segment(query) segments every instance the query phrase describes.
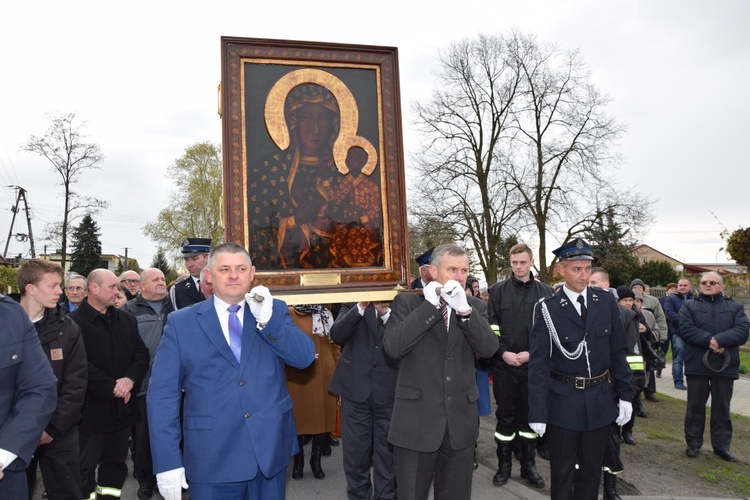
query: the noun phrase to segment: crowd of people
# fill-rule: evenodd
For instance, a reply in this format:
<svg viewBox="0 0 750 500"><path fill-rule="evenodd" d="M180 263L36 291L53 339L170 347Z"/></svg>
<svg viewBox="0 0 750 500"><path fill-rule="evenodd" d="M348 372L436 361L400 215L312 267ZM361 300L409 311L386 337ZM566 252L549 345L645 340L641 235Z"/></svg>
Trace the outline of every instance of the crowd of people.
<svg viewBox="0 0 750 500"><path fill-rule="evenodd" d="M738 378L739 347L747 341L750 328L743 306L724 295L723 277L713 271L702 275L696 295L688 278L667 286L667 296L656 300L637 276L628 286L611 287L606 269L591 266L595 255L580 237L556 249L556 273L564 280L553 288L535 277L533 251L523 243L509 249L510 277L485 289L469 273L469 253L458 245L442 245L418 256L419 274L412 282L412 291L399 293L391 303L377 301L287 306L263 286L252 286L256 270L245 248L230 242L211 248L211 239L188 238L181 247L188 273L169 286L160 269L115 273L99 268L88 275L68 274L49 260L31 259L18 268L19 304L1 295L0 314L9 334L0 340L0 386L0 498L32 499L39 469L47 499L121 498L131 453L139 500L151 498L157 489L166 500L179 500L187 487L193 499L284 498L290 460L293 480L304 480L307 462L315 479L324 480L323 458L341 444L348 499L425 498L470 499L481 415L490 414L495 399L497 470L491 482L501 488L511 477L515 455L522 479L537 488L549 487L553 499L596 499L603 481L605 499L618 499L617 476L627 467L620 458L620 444L636 445L633 429L637 417L647 417L643 400L658 401L655 394L667 350L672 349L674 387L687 391L685 434L687 457L700 455L708 400L711 396L711 446L716 456L732 462L730 405L734 380ZM535 467L538 456L550 461L550 477L545 479ZM304 448L312 448L306 463Z"/></svg>

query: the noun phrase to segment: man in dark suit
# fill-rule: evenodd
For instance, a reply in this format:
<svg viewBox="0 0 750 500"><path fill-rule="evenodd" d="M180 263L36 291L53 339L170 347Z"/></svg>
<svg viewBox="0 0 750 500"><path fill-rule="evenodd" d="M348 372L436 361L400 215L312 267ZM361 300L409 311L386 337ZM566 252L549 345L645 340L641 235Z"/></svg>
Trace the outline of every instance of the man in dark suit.
<svg viewBox="0 0 750 500"><path fill-rule="evenodd" d="M429 249L419 256L415 258L415 260L419 266L420 277L413 280L410 287L413 289L421 289L425 287L427 283L433 279L430 276L429 268L431 256L434 249L434 247Z"/></svg>
<svg viewBox="0 0 750 500"><path fill-rule="evenodd" d="M632 373L626 361L626 337L614 294L588 286L593 255L589 245L579 237L552 252L557 256L556 271L564 277L565 283L556 293L543 299L536 305L531 336L528 380L529 406L529 425L540 437L548 431L551 472L551 495L553 499L597 499L602 467L602 462L610 424L614 421L619 425L626 423L632 414L633 389L631 385ZM613 392L615 388L619 397L619 415Z"/></svg>
<svg viewBox="0 0 750 500"><path fill-rule="evenodd" d="M184 308L205 300L205 298L200 289L200 273L203 268L206 267L210 250L211 238L188 238L183 242L182 251L184 261L190 276L180 282L175 284L170 295L173 299L173 305L175 310Z"/></svg>
<svg viewBox="0 0 750 500"><path fill-rule="evenodd" d="M154 362L147 399L152 456L159 490L166 500L180 500L182 488L190 481L191 499L196 500L216 499L237 500L285 498L286 468L291 456L299 451L292 409L293 404L285 383L285 365L301 368L308 367L315 357L313 342L292 322L285 302L274 300L266 287L258 286L246 295L255 274L249 255L244 248L234 243L225 243L215 248L208 260L208 272L214 287L214 298L170 314ZM182 391L184 389L184 413L182 427L179 420Z"/></svg>
<svg viewBox="0 0 750 500"><path fill-rule="evenodd" d="M378 302L361 302L343 305L331 330L331 339L342 347L341 355L329 387L330 392L341 396L343 452L344 469L347 481L347 493L350 500L390 499L395 497L395 478L393 468L393 453L387 439L393 407L398 364L386 355L383 348L383 334L391 313L391 309ZM373 469L373 480L369 479L371 465Z"/></svg>
<svg viewBox="0 0 750 500"><path fill-rule="evenodd" d="M384 346L386 353L400 362L393 413L388 441L393 444L398 498L426 499L434 478L435 499L470 498L475 440L478 436L478 392L475 375L475 356L490 357L498 350L498 339L475 305L484 301L466 295L464 289L469 270L468 253L457 245L442 245L433 252L429 269L433 280L425 286L423 296L413 293L401 293L394 300L384 336Z"/></svg>

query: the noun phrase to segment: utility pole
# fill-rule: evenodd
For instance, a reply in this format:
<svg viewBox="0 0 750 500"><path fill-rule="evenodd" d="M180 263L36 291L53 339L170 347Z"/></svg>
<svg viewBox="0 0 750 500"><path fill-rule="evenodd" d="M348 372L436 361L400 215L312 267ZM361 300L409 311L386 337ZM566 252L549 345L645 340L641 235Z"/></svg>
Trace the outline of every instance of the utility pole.
<svg viewBox="0 0 750 500"><path fill-rule="evenodd" d="M15 206L11 208L13 215L5 248L3 253L3 257L6 258L9 244L12 234L16 216L19 210L20 201L23 200L26 216L28 228L28 234L24 234L20 233L16 235L23 242L27 237L30 241L31 258L35 258L35 252L33 236L30 213L26 197L26 190L18 186L7 186L12 187L18 190Z"/></svg>
<svg viewBox="0 0 750 500"><path fill-rule="evenodd" d="M129 266L128 253L129 247L125 247L124 249L125 251L125 265L123 271L124 272L128 270L129 270Z"/></svg>

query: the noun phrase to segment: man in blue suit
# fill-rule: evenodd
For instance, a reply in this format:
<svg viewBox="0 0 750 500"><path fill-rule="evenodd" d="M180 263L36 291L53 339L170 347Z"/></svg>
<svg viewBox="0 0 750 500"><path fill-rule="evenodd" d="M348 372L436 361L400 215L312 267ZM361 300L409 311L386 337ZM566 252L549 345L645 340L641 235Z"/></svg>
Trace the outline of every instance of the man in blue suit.
<svg viewBox="0 0 750 500"><path fill-rule="evenodd" d="M243 247L233 243L226 243L213 248L208 261L208 273L214 288L213 298L170 314L154 363L147 399L153 461L159 489L166 500L181 499L181 487L190 483L191 500L283 499L285 495L286 468L291 456L299 452L291 400L286 388L284 367L306 368L315 358L313 343L291 320L285 303L272 298L267 288L260 285L247 294L255 273L250 257ZM179 422L181 390L184 390L184 413L182 427ZM180 450L181 437L185 443Z"/></svg>

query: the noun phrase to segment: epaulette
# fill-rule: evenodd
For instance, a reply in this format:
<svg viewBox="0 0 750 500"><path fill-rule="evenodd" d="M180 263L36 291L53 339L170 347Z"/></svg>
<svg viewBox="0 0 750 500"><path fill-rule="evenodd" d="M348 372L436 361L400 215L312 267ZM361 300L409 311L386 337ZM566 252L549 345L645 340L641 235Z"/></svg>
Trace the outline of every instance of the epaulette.
<svg viewBox="0 0 750 500"><path fill-rule="evenodd" d="M539 299L538 302L539 303L553 299L555 297L555 293L553 293Z"/></svg>

